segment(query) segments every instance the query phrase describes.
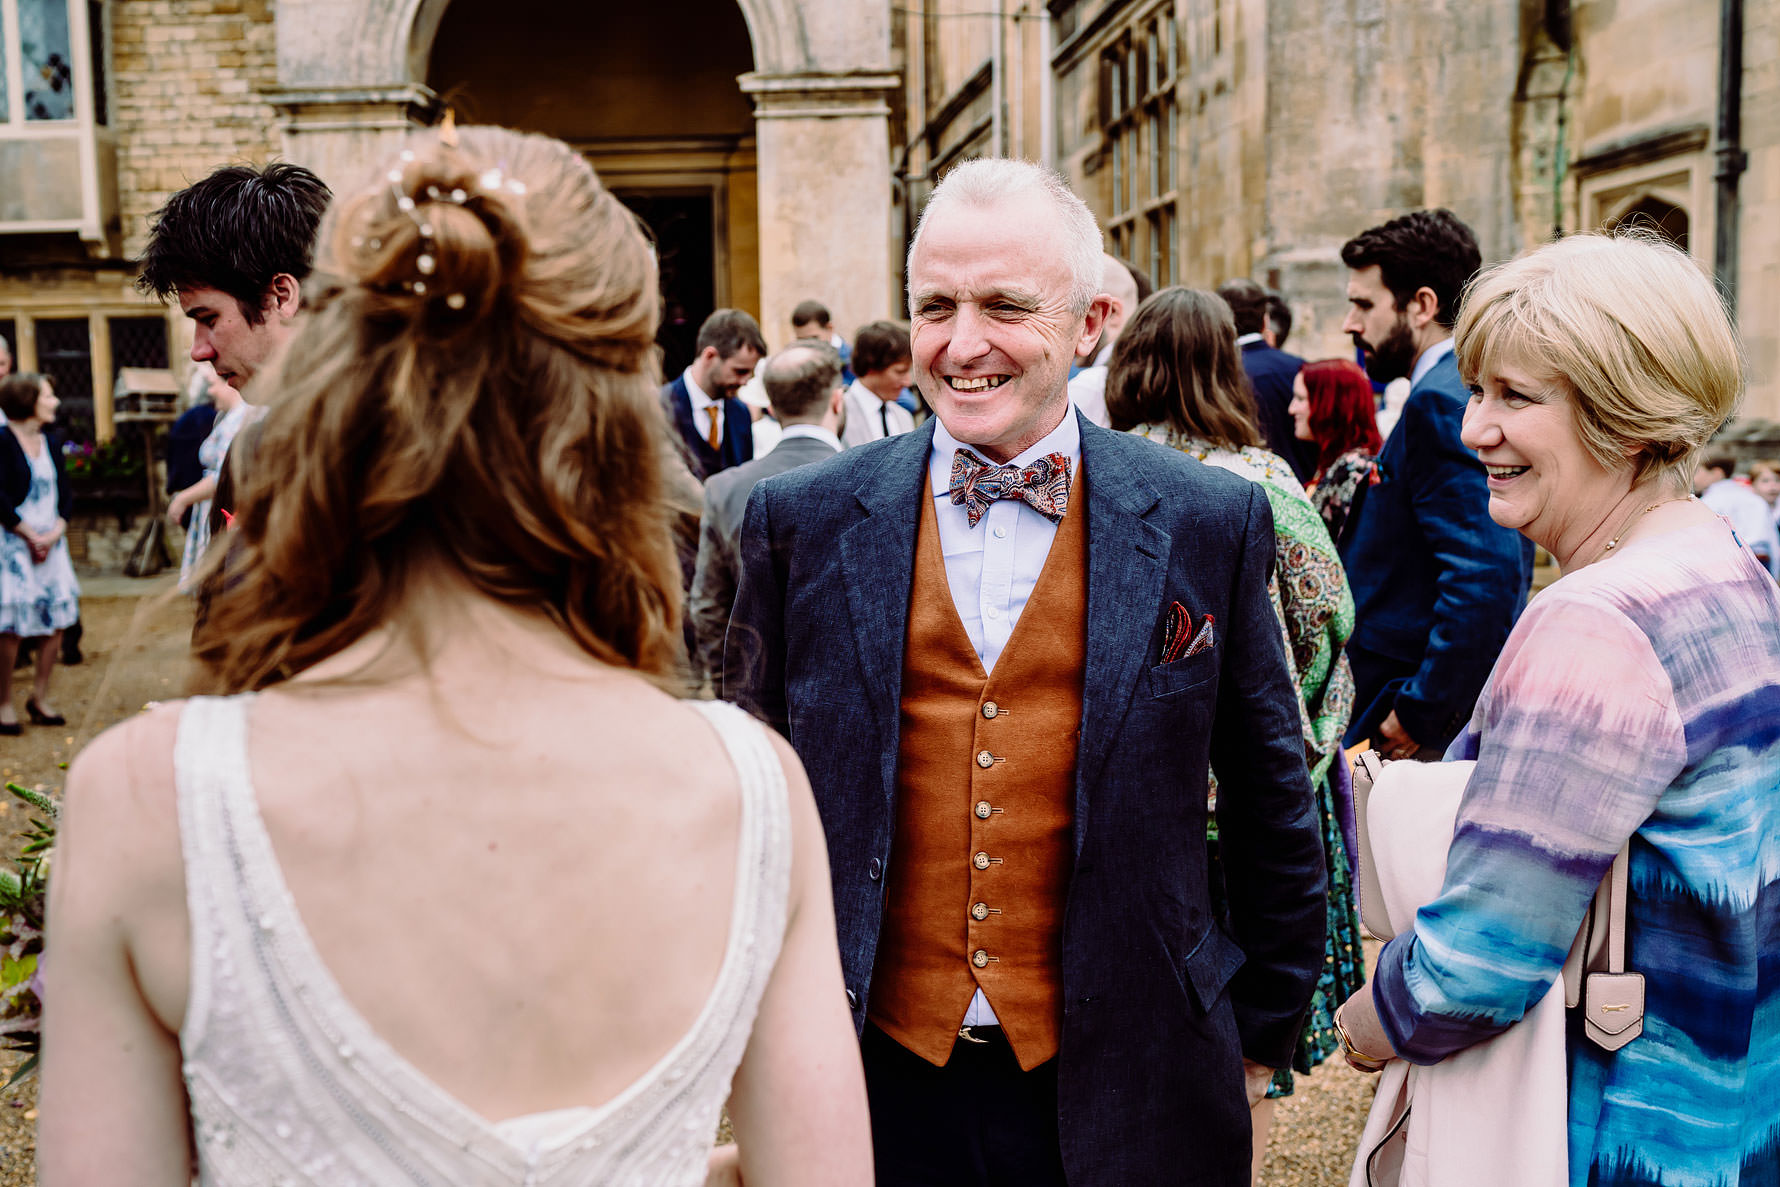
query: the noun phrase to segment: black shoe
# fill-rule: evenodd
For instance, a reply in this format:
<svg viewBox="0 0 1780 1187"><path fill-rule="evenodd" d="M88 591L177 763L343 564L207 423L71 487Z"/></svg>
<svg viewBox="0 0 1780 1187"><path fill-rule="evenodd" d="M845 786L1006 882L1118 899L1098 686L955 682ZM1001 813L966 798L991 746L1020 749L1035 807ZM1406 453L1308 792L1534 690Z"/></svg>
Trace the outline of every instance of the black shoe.
<svg viewBox="0 0 1780 1187"><path fill-rule="evenodd" d="M22 734L22 726L20 722L15 721L10 723L4 722L0 722L0 736L18 736Z"/></svg>
<svg viewBox="0 0 1780 1187"><path fill-rule="evenodd" d="M42 712L33 698L29 698L26 703L27 713L30 720L34 725L52 726L66 726L66 720L64 716L59 714L46 714Z"/></svg>

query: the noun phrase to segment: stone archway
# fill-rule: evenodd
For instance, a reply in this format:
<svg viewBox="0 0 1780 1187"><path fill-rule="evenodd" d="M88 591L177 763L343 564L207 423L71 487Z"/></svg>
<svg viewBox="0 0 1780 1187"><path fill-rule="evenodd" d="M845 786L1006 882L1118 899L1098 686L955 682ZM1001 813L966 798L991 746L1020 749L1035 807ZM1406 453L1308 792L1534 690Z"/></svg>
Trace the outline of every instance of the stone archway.
<svg viewBox="0 0 1780 1187"><path fill-rule="evenodd" d="M762 324L771 342L785 339L790 308L807 296L828 303L842 332L892 311L899 299L891 290L891 192L887 94L900 84L890 69L889 12L881 0L737 0L753 42L754 69L738 81L753 105L758 172L759 301ZM409 129L433 122L439 100L425 82L429 57L450 0L281 0L277 6L278 85L264 96L280 113L285 157L314 168L337 189L358 187L394 152Z"/></svg>

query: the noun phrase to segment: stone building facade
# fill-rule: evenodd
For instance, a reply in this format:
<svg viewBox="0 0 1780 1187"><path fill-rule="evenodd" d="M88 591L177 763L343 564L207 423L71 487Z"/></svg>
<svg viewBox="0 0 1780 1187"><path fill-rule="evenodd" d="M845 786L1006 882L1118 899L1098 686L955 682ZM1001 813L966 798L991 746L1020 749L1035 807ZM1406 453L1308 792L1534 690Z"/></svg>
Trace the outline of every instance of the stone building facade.
<svg viewBox="0 0 1780 1187"><path fill-rule="evenodd" d="M1247 274L1286 292L1297 313L1292 348L1313 356L1344 352L1339 244L1359 229L1417 205L1449 205L1477 229L1487 258L1504 258L1553 232L1633 220L1660 226L1734 285L1753 380L1745 414L1780 420L1780 0L1743 0L1737 145L1727 144L1719 13L1730 0L888 0L656 0L648 5L527 0L0 0L19 16L0 46L0 329L24 364L53 372L80 431L109 436L111 380L121 366L181 365L189 338L182 321L132 290L133 266L150 216L170 192L227 161L283 157L312 166L338 188L355 187L406 132L450 105L463 117L535 129L568 139L659 234L672 325L663 342L683 354L702 312L724 303L752 310L778 345L793 304L812 295L828 302L841 331L902 309L902 251L927 194L948 166L997 151L1055 163L1101 217L1110 247L1165 282L1205 285Z"/></svg>
<svg viewBox="0 0 1780 1187"><path fill-rule="evenodd" d="M958 158L998 151L1055 164L1102 219L1110 249L1166 282L1207 286L1244 274L1284 291L1296 312L1291 348L1314 357L1347 353L1340 244L1359 230L1417 206L1449 206L1476 229L1486 260L1503 259L1561 232L1636 222L1669 232L1732 290L1751 366L1746 420L1780 417L1780 0L1741 0L1738 143L1725 140L1720 22L1725 0L923 0L902 4L891 38L904 79L898 176L907 224L936 178ZM1719 244L1720 203L1734 221L1734 242ZM1729 165L1735 190L1718 181Z"/></svg>
<svg viewBox="0 0 1780 1187"><path fill-rule="evenodd" d="M788 339L790 309L808 296L826 301L843 328L881 317L897 305L888 126L897 77L890 72L890 7L881 0L662 0L646 5L520 0L6 0L19 19L0 28L0 330L22 366L52 373L77 436L112 436L112 383L121 366L182 366L191 336L179 316L133 291L134 267L151 216L170 193L224 163L284 158L312 167L338 190L360 186L412 128L433 122L448 103L465 119L493 120L562 137L585 153L618 195L653 223L661 240L667 296L683 333L663 335L670 352L690 349L690 335L713 306L730 304L754 311L773 342Z"/></svg>

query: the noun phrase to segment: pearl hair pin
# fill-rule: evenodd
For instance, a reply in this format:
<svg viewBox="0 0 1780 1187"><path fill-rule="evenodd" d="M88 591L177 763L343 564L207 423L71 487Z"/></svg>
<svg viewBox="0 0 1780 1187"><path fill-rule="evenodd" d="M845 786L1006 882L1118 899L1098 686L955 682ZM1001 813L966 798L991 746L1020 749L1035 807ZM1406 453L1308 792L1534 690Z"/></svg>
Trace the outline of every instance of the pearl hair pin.
<svg viewBox="0 0 1780 1187"><path fill-rule="evenodd" d="M438 262L433 225L420 215L415 197L406 191L404 166L417 160L413 150L403 150L397 158L402 164L389 170L385 176L395 194L395 207L415 222L419 240L415 266L418 277L400 284L403 290L422 297L429 291L425 278L436 273ZM479 175L477 188L470 190L460 186L444 192L437 184L428 184L423 192L428 202L444 201L463 207L474 197L501 191L522 197L527 193L527 186L519 179L507 177L499 165L487 168ZM455 127L449 112L441 130L441 142L456 148ZM463 293L452 292L445 296L445 305L454 312L463 309L468 303ZM371 238L367 245L374 251L382 249L381 239ZM367 244L363 237L354 237L351 245L356 249Z"/></svg>

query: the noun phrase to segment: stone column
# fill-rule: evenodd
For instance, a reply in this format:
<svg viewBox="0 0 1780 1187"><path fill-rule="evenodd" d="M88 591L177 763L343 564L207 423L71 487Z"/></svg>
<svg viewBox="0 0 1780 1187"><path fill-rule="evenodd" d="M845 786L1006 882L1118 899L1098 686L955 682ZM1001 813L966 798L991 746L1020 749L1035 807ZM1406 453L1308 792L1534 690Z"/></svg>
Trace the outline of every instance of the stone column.
<svg viewBox="0 0 1780 1187"><path fill-rule="evenodd" d="M262 97L278 111L284 159L312 169L338 193L352 192L370 183L373 170L396 153L409 130L431 124L438 107L437 96L426 86L412 82L381 86L356 85L281 87L266 91Z"/></svg>
<svg viewBox="0 0 1780 1187"><path fill-rule="evenodd" d="M873 71L804 71L789 73L754 72L740 77L741 90L754 97L756 121L762 319L769 343L784 343L791 311L800 300L815 297L829 306L836 330L848 338L861 323L888 316L902 316L899 294L891 292L891 185L887 95L901 84L897 74Z"/></svg>

